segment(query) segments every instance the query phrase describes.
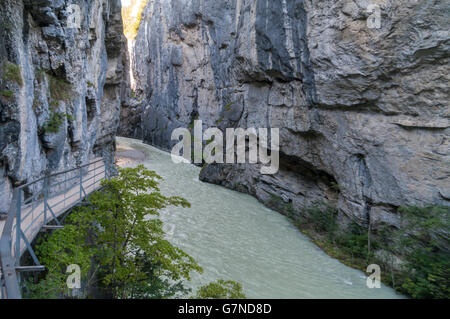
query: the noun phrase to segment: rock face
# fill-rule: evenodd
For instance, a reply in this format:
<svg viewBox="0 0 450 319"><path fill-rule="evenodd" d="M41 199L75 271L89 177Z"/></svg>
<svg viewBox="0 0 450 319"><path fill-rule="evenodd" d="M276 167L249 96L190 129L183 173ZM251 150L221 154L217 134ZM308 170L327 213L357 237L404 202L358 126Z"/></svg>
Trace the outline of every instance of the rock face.
<svg viewBox="0 0 450 319"><path fill-rule="evenodd" d="M114 140L119 121L123 70L122 55L124 48L120 0L73 1L27 0L2 0L0 7L0 195L0 212L8 211L13 187L43 176L45 170L58 171L86 163L94 156L110 156L114 148Z"/></svg>
<svg viewBox="0 0 450 319"><path fill-rule="evenodd" d="M173 1L152 0L146 6L138 35L134 44L132 69L136 83L136 90L144 101L132 116L135 124L139 117L144 141L167 150L172 147L171 134L176 127L187 127L197 118L203 120L204 127L280 128L280 171L275 175L261 175L258 165L210 165L204 168L201 175L203 180L250 193L266 203L274 194L292 205L296 212L318 200L331 200L337 202L342 223L351 220L363 225L370 223L375 228L381 225L398 226L397 207L405 205L450 204L450 159L449 54L450 6L447 1L285 0L235 0Z"/></svg>

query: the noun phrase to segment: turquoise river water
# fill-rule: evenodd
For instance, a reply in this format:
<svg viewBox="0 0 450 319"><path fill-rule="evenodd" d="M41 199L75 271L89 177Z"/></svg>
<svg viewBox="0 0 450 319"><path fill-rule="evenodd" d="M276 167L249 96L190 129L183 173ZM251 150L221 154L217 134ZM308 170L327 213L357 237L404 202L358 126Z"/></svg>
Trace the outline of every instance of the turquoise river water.
<svg viewBox="0 0 450 319"><path fill-rule="evenodd" d="M118 138L118 152L136 150L146 155L143 161L130 161L127 165L133 166L142 163L148 168L155 171L164 178L161 187L162 194L170 196L176 195L186 198L191 204L192 208L168 208L161 215L168 238L173 243L194 257L204 270L203 274L192 274L192 281L187 285L194 289L217 279L234 280L242 283L247 298L401 298L394 290L383 285L380 289L369 289L366 285L366 273L348 267L327 255L291 224L287 218L278 213L267 208L251 196L199 181L200 168L190 164L174 164L169 154L136 140L122 138Z"/></svg>

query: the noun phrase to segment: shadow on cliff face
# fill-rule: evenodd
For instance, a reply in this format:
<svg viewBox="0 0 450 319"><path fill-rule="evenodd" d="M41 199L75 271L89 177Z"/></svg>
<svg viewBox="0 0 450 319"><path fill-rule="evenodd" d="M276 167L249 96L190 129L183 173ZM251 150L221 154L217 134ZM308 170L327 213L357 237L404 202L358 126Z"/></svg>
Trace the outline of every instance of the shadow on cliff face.
<svg viewBox="0 0 450 319"><path fill-rule="evenodd" d="M303 208L310 206L317 202L324 201L337 201L340 190L335 178L330 174L295 156L280 153L280 163L279 172L274 175L260 175L260 169L261 165L243 164L216 164L204 165L199 178L203 181L224 186L242 192L252 194L269 207L281 213L286 214L286 205L290 205L292 214L299 216ZM276 201L272 201L273 198L280 199ZM258 174L258 178L254 177Z"/></svg>

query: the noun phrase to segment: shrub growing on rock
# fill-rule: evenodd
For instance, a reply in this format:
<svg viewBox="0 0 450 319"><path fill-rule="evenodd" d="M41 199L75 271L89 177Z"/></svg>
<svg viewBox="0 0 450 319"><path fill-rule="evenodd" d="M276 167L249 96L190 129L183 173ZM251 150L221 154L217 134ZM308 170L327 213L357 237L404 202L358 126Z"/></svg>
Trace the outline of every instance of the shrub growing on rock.
<svg viewBox="0 0 450 319"><path fill-rule="evenodd" d="M2 75L2 79L5 81L14 82L20 86L23 86L23 81L20 69L21 68L17 65L8 61L3 62Z"/></svg>

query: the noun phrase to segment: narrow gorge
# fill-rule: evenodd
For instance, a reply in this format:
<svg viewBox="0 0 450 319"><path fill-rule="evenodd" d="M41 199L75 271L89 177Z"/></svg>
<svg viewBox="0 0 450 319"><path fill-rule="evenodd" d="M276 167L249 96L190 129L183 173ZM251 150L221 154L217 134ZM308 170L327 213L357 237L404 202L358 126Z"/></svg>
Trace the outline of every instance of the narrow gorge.
<svg viewBox="0 0 450 319"><path fill-rule="evenodd" d="M317 201L335 202L339 211L339 223L343 225L355 222L366 228L400 227L401 221L397 209L402 206L450 205L450 123L448 83L449 77L449 4L444 1L374 1L381 7L381 28L369 28L367 20L372 17L368 7L371 1L311 1L305 0L253 1L249 0L205 1L149 1L142 13L140 28L131 43L131 67L133 100L123 105L119 135L142 138L144 142L169 151L177 141L171 140L172 131L179 127L190 127L195 120L202 120L205 128L280 128L280 171L274 175L261 175L259 165L241 164L219 164L205 165L200 179L253 195L264 203L270 203L274 195L280 200L271 207L280 210L286 205L292 206L296 215Z"/></svg>
<svg viewBox="0 0 450 319"><path fill-rule="evenodd" d="M369 264L381 263L384 283L411 297L433 297L436 291L415 294L416 286L405 279L405 272L422 273L419 264L434 268L423 272L445 278L436 295L449 297L450 242L448 235L450 220L450 94L448 89L450 65L450 2L442 0L96 0L0 0L0 216L3 221L14 207L14 190L51 173L68 170L102 157L106 161L109 173L116 174L113 163L118 164L130 152L134 164L141 162L173 183L162 188L173 196L193 196L193 190L211 194L211 198L237 200L214 208L203 200L192 200L191 214L197 208L202 221L212 218L206 226L216 230L216 217L230 233L239 228L238 217L241 208L244 222L256 221L249 237L259 255L256 242L273 220L274 233L293 242L286 243L286 250L300 247L298 252L286 252L286 261L278 254L279 273L292 271L292 276L266 283L274 289L258 296L258 279L248 282L251 298L301 298L336 297L354 282L365 285L364 275L321 255L296 228L287 226L286 221L297 227L329 255L352 267L365 271ZM261 174L262 163L208 163L204 160L196 166L179 172L169 158L149 146L170 152L179 141L172 136L175 129L186 128L193 134L200 120L203 132L216 127L224 134L230 128L247 130L246 141L253 139L250 129L279 129L279 171L275 174ZM169 237L207 264L207 277L214 273L238 275L232 256L224 253L223 259L196 251L193 243L205 244L208 233L178 215L165 212L162 219L182 230L177 236L169 231ZM399 244L411 236L417 246L435 254L428 259L410 262L410 250ZM330 266L353 280L335 279L330 271L320 281L313 260ZM384 284L379 295L367 292L365 297L402 298ZM44 186L37 184L24 189L25 198L38 197ZM341 297L354 298L364 294L359 286L342 293ZM249 264L240 280L245 288L245 278L258 278ZM282 243L276 238L272 246L267 242L261 247L281 251ZM295 267L301 267L303 251L310 262L303 273ZM230 237L230 248L239 246L237 234ZM202 185L192 183L192 174L198 174ZM261 221L251 214L259 211L267 220ZM309 276L312 281L302 286L297 283ZM404 281L396 288L394 274ZM274 210L281 213L277 218L270 215ZM419 227L428 227L424 236ZM221 249L210 243L219 255ZM299 240L289 236L298 232ZM216 190L217 185L230 189ZM438 262L430 264L435 255Z"/></svg>

